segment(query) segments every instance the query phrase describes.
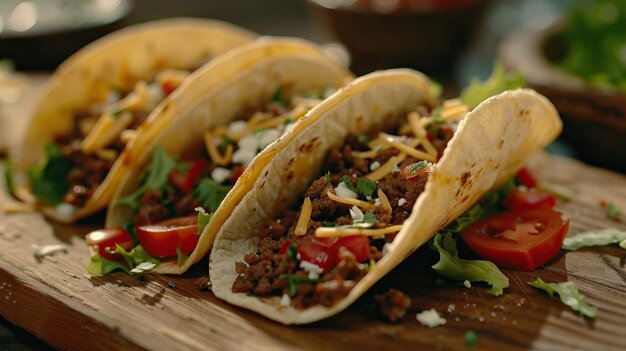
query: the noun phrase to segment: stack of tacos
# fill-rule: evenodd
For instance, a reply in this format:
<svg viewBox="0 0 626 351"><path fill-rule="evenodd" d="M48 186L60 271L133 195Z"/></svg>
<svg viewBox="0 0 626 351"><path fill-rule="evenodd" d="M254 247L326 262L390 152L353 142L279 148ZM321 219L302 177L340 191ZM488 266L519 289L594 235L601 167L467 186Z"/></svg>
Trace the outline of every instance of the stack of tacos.
<svg viewBox="0 0 626 351"><path fill-rule="evenodd" d="M71 222L91 214L107 206L122 175L120 156L127 144L132 143L137 129L151 118L152 111L181 85L190 73L215 57L255 39L256 34L230 24L212 20L180 18L152 22L127 28L94 42L78 52L61 65L51 78L40 102L35 111L21 146L12 158L14 194L22 200L37 205L47 215L61 222Z"/></svg>
<svg viewBox="0 0 626 351"><path fill-rule="evenodd" d="M561 130L561 123L553 106L543 97L530 90L509 91L488 99L470 112L457 100L447 101L440 108L431 97L429 80L421 74L408 70L392 70L371 74L355 80L309 112L290 132L256 157L230 193L243 199L232 210L232 215L220 224L211 255L210 270L212 289L217 297L285 324L303 324L326 318L345 308L409 255L471 206L490 189L497 186L517 171L529 156L551 142Z"/></svg>
<svg viewBox="0 0 626 351"><path fill-rule="evenodd" d="M291 128L295 122L322 98L344 85L352 77L349 73L332 62L313 45L301 40L291 39L266 38L234 50L216 59L198 71L179 89L178 94L157 108L149 126L145 126L122 157L120 165L120 186L113 198L107 216L106 227L126 230L131 237L134 231L138 237L124 249L130 250L137 243L159 263L153 271L161 273L179 274L203 257L210 249L219 226L214 223L222 223L243 194L228 192L257 153ZM90 270L94 274L108 273L103 257L94 256ZM104 252L100 251L100 256L109 256Z"/></svg>

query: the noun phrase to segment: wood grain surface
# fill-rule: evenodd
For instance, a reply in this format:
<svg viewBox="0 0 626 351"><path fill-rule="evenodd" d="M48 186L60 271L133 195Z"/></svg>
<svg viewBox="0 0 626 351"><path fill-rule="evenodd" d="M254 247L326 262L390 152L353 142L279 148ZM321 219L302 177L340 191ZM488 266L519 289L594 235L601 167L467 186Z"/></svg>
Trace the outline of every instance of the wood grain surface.
<svg viewBox="0 0 626 351"><path fill-rule="evenodd" d="M95 227L103 218L93 218L90 223L68 226L48 222L37 213L0 215L0 313L11 322L28 330L57 348L74 350L101 349L235 350L332 350L355 349L363 350L414 349L467 350L463 337L466 331L473 330L478 336L480 350L626 350L626 251L616 246L561 253L546 266L534 272L505 272L512 283L503 296L495 297L488 295L484 286L476 285L470 289L459 286L442 287L435 284L436 276L429 267L436 261L436 254L426 247L419 250L346 311L325 321L302 327L286 327L219 301L209 292L198 291L195 280L207 273L207 264L203 261L183 277L148 275L143 282L122 274L93 278L83 270L89 259L88 249L83 239L84 234ZM626 208L626 177L566 159L543 154L533 160L532 167L546 180L565 186L577 194L572 202L560 202L559 208L571 217L570 236L585 230L610 227L626 229L626 222L607 219L599 204L600 200L612 201L621 208ZM573 311L525 283L536 277L552 282L573 281L599 310L597 319L582 319ZM383 322L374 310L373 296L392 287L408 292L412 299L411 310L399 324ZM445 326L429 329L416 322L415 313L434 307L448 321ZM69 251L38 260L33 256L32 244L66 244ZM2 193L0 204L6 204L10 199ZM168 282L175 282L176 288L168 287Z"/></svg>

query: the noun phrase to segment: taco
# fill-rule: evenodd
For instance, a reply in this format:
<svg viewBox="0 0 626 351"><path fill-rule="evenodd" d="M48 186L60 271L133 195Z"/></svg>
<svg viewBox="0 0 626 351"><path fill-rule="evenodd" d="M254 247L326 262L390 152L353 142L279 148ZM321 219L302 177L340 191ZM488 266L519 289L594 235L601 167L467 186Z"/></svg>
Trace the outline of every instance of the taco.
<svg viewBox="0 0 626 351"><path fill-rule="evenodd" d="M326 318L346 308L377 281L448 224L471 207L488 190L502 183L522 166L532 153L544 147L558 135L561 125L557 112L548 100L530 90L517 90L503 93L487 100L471 111L458 100L445 101L440 107L432 96L428 79L415 71L399 69L374 73L355 80L310 111L289 133L257 156L231 192L245 194L228 219L221 223L210 258L210 275L212 290L218 298L253 311L285 324L303 324Z"/></svg>
<svg viewBox="0 0 626 351"><path fill-rule="evenodd" d="M156 108L151 125L146 127L122 157L120 171L123 175L119 189L114 196L107 215L106 225L108 229L90 233L86 240L98 250L87 270L94 275L106 274L117 268L130 272L137 264L148 262L156 265L154 272L180 274L209 251L218 228L213 221L223 222L233 204L237 203L243 193L230 194L229 191L257 153L290 129L293 123L323 98L345 84L352 77L349 73L332 62L313 45L301 40L291 39L263 39L234 50L216 59L198 71L179 89L178 94ZM120 253L131 260L115 265L114 261Z"/></svg>
<svg viewBox="0 0 626 351"><path fill-rule="evenodd" d="M50 78L47 88L35 111L20 148L13 157L13 173L14 194L23 201L35 204L49 216L61 222L72 222L106 207L121 176L118 157L137 132L137 128L149 119L150 112L178 87L191 72L215 57L257 38L254 33L223 22L199 19L178 18L137 25L116 32L85 47L64 62Z"/></svg>

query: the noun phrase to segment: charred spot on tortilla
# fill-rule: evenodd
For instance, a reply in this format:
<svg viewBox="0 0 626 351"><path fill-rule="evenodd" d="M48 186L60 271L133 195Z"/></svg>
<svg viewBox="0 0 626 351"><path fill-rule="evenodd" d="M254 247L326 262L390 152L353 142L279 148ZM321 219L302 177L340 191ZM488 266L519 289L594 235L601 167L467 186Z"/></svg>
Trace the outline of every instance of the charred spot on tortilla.
<svg viewBox="0 0 626 351"><path fill-rule="evenodd" d="M466 172L461 175L460 183L461 181L461 183L462 188L466 184L471 175L471 173L470 172Z"/></svg>
<svg viewBox="0 0 626 351"><path fill-rule="evenodd" d="M291 180L294 176L294 172L293 170L289 170L286 175L285 179L287 180Z"/></svg>
<svg viewBox="0 0 626 351"><path fill-rule="evenodd" d="M287 164L287 167L291 166L295 160L295 158L291 157L293 158L290 158ZM266 171L265 176L267 176L267 172Z"/></svg>
<svg viewBox="0 0 626 351"><path fill-rule="evenodd" d="M504 140L500 140L497 144L497 147L500 151L501 150L504 144Z"/></svg>

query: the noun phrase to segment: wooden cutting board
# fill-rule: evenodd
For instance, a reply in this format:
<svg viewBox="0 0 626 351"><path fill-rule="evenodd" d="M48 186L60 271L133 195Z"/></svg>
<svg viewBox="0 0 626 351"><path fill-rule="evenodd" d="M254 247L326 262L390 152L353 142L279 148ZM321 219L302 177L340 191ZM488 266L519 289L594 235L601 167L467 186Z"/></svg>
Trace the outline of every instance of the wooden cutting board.
<svg viewBox="0 0 626 351"><path fill-rule="evenodd" d="M5 318L59 348L77 350L147 349L188 350L212 349L221 350L378 350L405 349L465 350L464 334L471 329L477 334L480 350L626 350L626 251L616 246L561 253L546 266L534 272L505 272L512 284L500 298L488 295L485 287L478 284L471 288L460 286L441 287L435 284L436 276L429 267L436 261L436 254L426 247L419 250L346 311L330 319L307 326L293 327L282 326L250 312L230 306L216 299L212 293L199 291L194 283L197 278L207 274L207 265L204 261L183 277L147 275L145 282L122 274L93 278L88 276L84 269L89 260L88 248L83 239L84 234L95 227L94 223L69 226L48 222L37 213L0 215L0 312ZM531 167L545 180L567 187L575 193L573 201L560 203L559 208L571 218L570 236L585 230L612 227L626 229L626 222L607 219L599 204L600 200L611 201L626 210L626 177L567 159L543 154L533 160ZM536 276L550 282L573 281L599 311L597 319L584 319L558 301L527 285ZM393 287L407 292L412 298L411 310L399 324L383 322L374 311L373 295ZM447 321L447 325L431 329L421 326L415 319L416 313L434 307ZM65 243L68 252L37 260L33 255L32 245ZM0 197L0 205L10 201L4 192ZM177 287L168 287L170 281Z"/></svg>

